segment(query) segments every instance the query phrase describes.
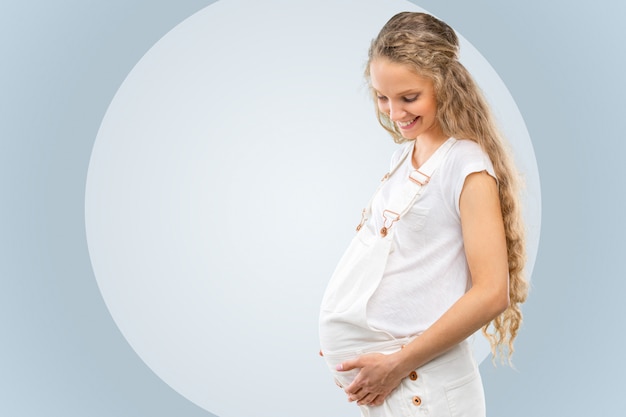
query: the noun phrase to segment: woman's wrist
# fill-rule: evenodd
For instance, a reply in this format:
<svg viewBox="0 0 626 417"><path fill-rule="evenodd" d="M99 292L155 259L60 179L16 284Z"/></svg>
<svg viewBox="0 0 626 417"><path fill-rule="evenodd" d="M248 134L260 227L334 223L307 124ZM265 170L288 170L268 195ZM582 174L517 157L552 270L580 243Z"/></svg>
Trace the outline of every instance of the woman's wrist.
<svg viewBox="0 0 626 417"><path fill-rule="evenodd" d="M411 353L409 349L405 346L403 346L402 349L392 355L392 367L394 374L401 376L401 378L408 376L411 372L415 371L418 367L422 365Z"/></svg>

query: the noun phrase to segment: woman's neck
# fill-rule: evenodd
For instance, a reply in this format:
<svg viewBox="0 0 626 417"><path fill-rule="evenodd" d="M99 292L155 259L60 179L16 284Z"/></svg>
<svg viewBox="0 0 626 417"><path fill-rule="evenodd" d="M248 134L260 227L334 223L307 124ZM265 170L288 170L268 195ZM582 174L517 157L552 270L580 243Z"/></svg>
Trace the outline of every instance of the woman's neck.
<svg viewBox="0 0 626 417"><path fill-rule="evenodd" d="M412 157L412 161L414 168L419 169L432 155L448 138L448 137L442 134L430 135L424 134L416 138Z"/></svg>

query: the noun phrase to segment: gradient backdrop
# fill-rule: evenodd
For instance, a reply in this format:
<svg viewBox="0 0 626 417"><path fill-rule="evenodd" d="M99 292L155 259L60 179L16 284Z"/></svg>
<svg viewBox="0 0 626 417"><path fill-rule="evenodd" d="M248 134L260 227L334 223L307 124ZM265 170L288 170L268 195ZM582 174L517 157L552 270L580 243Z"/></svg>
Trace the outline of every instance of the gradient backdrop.
<svg viewBox="0 0 626 417"><path fill-rule="evenodd" d="M92 147L108 105L128 73L153 44L184 19L213 2L209 1L1 1L0 6L0 143L2 197L0 321L0 416L212 416L165 385L139 358L121 334L107 310L92 271L85 235L85 183ZM621 295L626 289L623 256L624 175L619 164L626 147L618 125L626 106L621 99L625 92L626 29L620 29L626 6L606 1L595 2L592 8L581 2L531 1L503 4L496 1L417 1L418 5L447 21L477 48L502 78L520 109L533 142L542 186L542 228L531 296L525 307L526 321L516 347L516 370L483 362L482 368L490 416L564 416L617 415L620 397L626 387L620 373L626 370L621 332L626 311ZM250 362L251 373L241 378L259 378L258 390L267 390L261 375L254 375L254 355L240 359ZM314 389L303 382L303 408L307 401L320 401ZM272 415L270 410L261 410L259 416Z"/></svg>

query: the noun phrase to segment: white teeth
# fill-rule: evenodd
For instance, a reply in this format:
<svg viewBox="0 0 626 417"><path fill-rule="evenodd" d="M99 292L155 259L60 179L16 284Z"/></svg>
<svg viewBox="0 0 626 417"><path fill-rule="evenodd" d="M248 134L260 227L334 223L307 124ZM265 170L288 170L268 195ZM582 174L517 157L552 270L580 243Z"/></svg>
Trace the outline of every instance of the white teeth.
<svg viewBox="0 0 626 417"><path fill-rule="evenodd" d="M417 118L416 116L415 118L409 121L405 122L399 122L401 121L395 122L401 127L405 127L409 125L414 122Z"/></svg>

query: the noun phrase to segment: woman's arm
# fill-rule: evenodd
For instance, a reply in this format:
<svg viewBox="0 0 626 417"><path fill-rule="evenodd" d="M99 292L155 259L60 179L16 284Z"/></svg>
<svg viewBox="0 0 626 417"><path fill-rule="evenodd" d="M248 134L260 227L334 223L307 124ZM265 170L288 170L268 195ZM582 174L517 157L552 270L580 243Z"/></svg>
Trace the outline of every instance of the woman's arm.
<svg viewBox="0 0 626 417"><path fill-rule="evenodd" d="M463 239L472 282L472 287L444 314L424 332L401 350L391 355L369 354L341 364L337 369L345 371L357 368L361 370L351 385L345 389L350 401L358 401L359 405L380 405L410 372L425 364L467 338L506 309L509 303L508 292L508 262L505 235L496 180L484 171L467 175L459 200Z"/></svg>

